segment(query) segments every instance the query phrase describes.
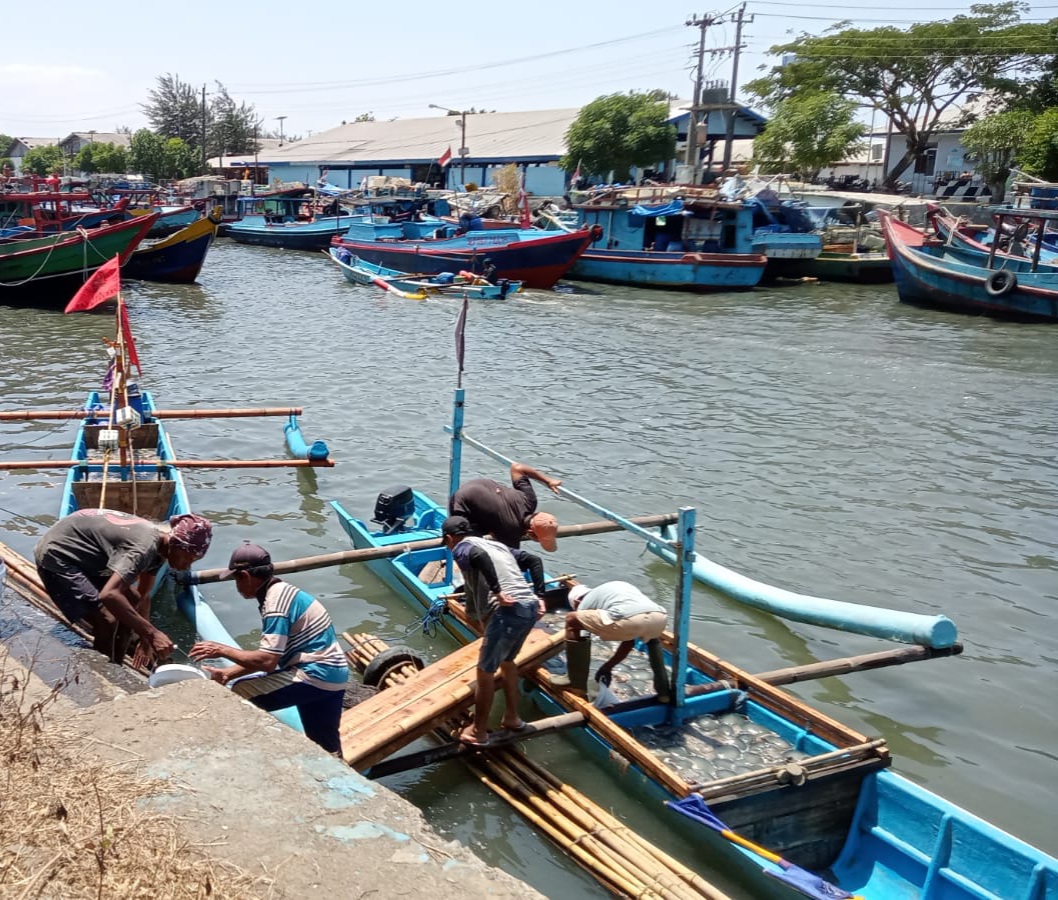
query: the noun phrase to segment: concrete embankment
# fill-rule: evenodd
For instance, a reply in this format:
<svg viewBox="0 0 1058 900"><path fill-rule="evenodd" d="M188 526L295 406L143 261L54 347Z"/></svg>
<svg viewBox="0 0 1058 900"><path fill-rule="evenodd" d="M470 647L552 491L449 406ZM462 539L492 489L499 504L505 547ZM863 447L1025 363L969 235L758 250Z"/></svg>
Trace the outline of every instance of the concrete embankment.
<svg viewBox="0 0 1058 900"><path fill-rule="evenodd" d="M70 681L69 688L45 708L46 723L82 743L83 751L104 765L116 764L155 785L143 802L154 811L174 818L188 841L268 884L262 893L274 897L308 896L363 897L429 896L439 898L541 896L522 882L483 863L464 846L444 840L425 823L416 808L382 786L374 784L270 716L209 681L196 680L151 690L129 673L102 662L91 650L69 645L44 616L8 595L3 603L4 625L0 638L0 671L29 684L28 701L48 695L56 681Z"/></svg>

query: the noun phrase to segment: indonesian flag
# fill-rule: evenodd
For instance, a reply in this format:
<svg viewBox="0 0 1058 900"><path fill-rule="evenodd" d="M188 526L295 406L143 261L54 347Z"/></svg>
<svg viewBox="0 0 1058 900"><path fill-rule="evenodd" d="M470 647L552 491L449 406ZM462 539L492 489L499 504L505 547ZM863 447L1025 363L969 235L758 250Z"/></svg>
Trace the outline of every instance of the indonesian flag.
<svg viewBox="0 0 1058 900"><path fill-rule="evenodd" d="M131 331L127 309L124 303L119 303L119 312L120 322L123 338L128 358L130 365L135 366L140 375L142 375L142 370Z"/></svg>
<svg viewBox="0 0 1058 900"><path fill-rule="evenodd" d="M79 289L64 309L64 313L68 313L89 310L115 297L120 291L120 256L116 256L98 268Z"/></svg>
<svg viewBox="0 0 1058 900"><path fill-rule="evenodd" d="M525 172L524 168L521 172L518 201L520 216L520 227L524 229L528 229L532 227L532 220L528 197L525 187Z"/></svg>
<svg viewBox="0 0 1058 900"><path fill-rule="evenodd" d="M450 145L438 159L438 163L441 168L443 168L450 162L452 158L452 153Z"/></svg>

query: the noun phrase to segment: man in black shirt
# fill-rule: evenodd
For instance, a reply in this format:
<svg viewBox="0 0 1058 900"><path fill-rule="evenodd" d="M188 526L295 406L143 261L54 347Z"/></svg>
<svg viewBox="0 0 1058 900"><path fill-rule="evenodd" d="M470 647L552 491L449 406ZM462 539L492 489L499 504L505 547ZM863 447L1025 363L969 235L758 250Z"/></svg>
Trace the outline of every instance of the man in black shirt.
<svg viewBox="0 0 1058 900"><path fill-rule="evenodd" d="M450 498L449 514L462 516L469 520L474 534L478 536L490 535L515 550L524 538L536 541L547 551L552 552L557 548L557 519L548 513L537 511L538 502L531 480L546 484L556 495L562 482L522 463L514 462L510 470L511 486L507 487L487 478L473 479L462 484Z"/></svg>

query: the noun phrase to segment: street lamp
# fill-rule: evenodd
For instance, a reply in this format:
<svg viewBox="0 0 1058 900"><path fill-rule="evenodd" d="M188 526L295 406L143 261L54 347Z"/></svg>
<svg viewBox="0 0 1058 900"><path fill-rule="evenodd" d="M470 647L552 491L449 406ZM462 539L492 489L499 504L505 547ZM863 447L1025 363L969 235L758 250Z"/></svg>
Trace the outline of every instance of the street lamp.
<svg viewBox="0 0 1058 900"><path fill-rule="evenodd" d="M468 153L468 149L466 145L466 118L468 111L459 111L431 103L428 107L445 111L449 113L460 117L461 137L461 145L459 149L459 153L461 160L461 180L464 185L466 184L465 173L465 159Z"/></svg>
<svg viewBox="0 0 1058 900"><path fill-rule="evenodd" d="M282 115L275 118L279 121L280 139L279 147L280 145L281 147L284 141L283 126L284 119L288 117L286 115Z"/></svg>

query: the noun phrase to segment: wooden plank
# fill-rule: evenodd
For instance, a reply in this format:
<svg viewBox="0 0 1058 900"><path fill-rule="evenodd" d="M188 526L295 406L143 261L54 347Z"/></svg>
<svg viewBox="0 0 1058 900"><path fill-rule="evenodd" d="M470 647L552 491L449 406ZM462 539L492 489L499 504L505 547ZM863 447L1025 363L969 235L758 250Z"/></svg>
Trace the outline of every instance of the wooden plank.
<svg viewBox="0 0 1058 900"><path fill-rule="evenodd" d="M424 669L405 683L388 689L344 712L341 725L341 737L345 762L363 771L430 731L446 719L473 704L480 640L464 647ZM564 632L549 634L541 629L533 629L515 660L521 672L532 669L560 650L564 643Z"/></svg>

